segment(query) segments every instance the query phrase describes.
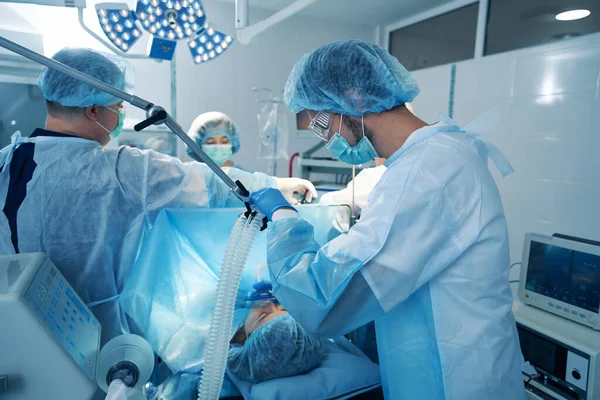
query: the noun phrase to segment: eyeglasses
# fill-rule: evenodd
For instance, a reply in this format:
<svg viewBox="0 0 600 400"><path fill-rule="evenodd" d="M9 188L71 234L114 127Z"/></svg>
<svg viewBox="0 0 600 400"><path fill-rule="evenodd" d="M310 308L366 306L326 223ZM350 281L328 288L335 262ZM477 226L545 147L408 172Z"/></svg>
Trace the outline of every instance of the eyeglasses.
<svg viewBox="0 0 600 400"><path fill-rule="evenodd" d="M329 128L331 113L327 111L320 111L311 121L308 127L309 130L313 132L316 136L325 141L328 139L329 133Z"/></svg>

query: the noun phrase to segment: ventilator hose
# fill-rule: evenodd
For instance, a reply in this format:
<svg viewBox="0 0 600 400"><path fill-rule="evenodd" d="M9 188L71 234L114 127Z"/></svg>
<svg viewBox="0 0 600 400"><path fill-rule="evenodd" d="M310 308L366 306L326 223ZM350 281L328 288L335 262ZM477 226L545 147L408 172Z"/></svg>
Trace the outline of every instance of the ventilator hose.
<svg viewBox="0 0 600 400"><path fill-rule="evenodd" d="M217 400L220 395L227 362L229 343L232 333L232 323L236 297L242 274L249 252L254 240L262 225L263 216L259 213L253 218L248 219L244 216L240 216L234 227L227 246L217 288L215 307L211 320L202 376L198 386L198 400Z"/></svg>

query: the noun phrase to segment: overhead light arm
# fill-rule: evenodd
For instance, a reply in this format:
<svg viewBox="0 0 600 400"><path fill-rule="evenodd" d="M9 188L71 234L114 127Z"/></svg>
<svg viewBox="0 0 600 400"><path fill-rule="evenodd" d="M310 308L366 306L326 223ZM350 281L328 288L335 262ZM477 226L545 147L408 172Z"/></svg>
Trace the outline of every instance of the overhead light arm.
<svg viewBox="0 0 600 400"><path fill-rule="evenodd" d="M236 36L240 43L247 44L256 36L271 27L279 23L300 11L317 2L319 0L298 0L267 18L259 22L249 26L249 0L235 0L236 26Z"/></svg>

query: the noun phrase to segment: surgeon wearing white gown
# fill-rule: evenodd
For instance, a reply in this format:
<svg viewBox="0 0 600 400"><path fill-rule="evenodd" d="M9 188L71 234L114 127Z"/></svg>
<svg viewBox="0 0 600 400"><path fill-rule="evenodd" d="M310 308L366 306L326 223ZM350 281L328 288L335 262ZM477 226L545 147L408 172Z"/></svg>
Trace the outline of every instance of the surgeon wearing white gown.
<svg viewBox="0 0 600 400"><path fill-rule="evenodd" d="M285 100L292 113L307 110L314 116L312 130L327 142L327 147L339 160L354 164L365 163L377 157L387 158L387 169L373 190L360 220L349 232L320 247L314 239L312 225L301 219L276 189L263 189L252 194L252 203L273 221L268 234L268 262L275 295L294 318L309 331L329 335L344 334L374 319L385 398L393 400L414 399L490 400L526 399L520 368L522 362L509 285L509 249L507 227L499 192L488 168L489 156L504 175L513 171L499 150L442 115L439 122L429 125L410 113L403 104L413 100L419 91L417 84L403 66L384 49L362 41L343 41L326 45L303 57L295 66L286 85Z"/></svg>
<svg viewBox="0 0 600 400"><path fill-rule="evenodd" d="M45 68L41 74L38 84L47 102L48 116L45 129L37 129L27 138L14 134L10 145L0 151L0 200L3 211L0 215L0 254L45 252L102 324L102 343L130 329L128 318L119 305L119 296L124 287L138 252L144 230L151 226L159 212L168 207L226 207L242 205L206 165L196 162L186 163L151 150L144 151L124 146L110 149L104 147L122 128L125 108L119 99L95 89L54 70ZM55 54L54 59L125 91L132 91L132 74L124 60L87 49L64 49ZM266 187L283 187L300 190L306 187L305 182L297 182L297 187L259 173L251 174L232 168L228 172L234 180L238 179L250 190ZM211 228L199 226L198 229L210 232Z"/></svg>
<svg viewBox="0 0 600 400"><path fill-rule="evenodd" d="M384 164L386 160L383 158L375 158L375 167L366 168L360 171L348 184L346 188L337 191L333 191L322 195L319 201L320 204L346 204L352 207L355 216L359 217L363 209L367 207L370 194L385 172L387 168ZM350 214L350 210L342 207L335 219L334 224L335 228L342 232L347 232L349 228ZM411 113L415 113L414 108L410 103L403 104Z"/></svg>

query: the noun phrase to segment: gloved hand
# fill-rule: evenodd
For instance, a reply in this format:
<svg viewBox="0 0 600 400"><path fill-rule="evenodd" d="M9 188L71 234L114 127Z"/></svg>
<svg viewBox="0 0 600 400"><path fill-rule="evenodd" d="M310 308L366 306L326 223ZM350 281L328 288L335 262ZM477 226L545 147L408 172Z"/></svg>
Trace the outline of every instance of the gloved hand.
<svg viewBox="0 0 600 400"><path fill-rule="evenodd" d="M318 197L317 191L313 184L309 181L304 179L298 178L276 178L279 190L283 193L287 201L294 205L298 204L300 201L294 197L294 192L299 192L305 195L305 200L308 202L312 202L312 200Z"/></svg>
<svg viewBox="0 0 600 400"><path fill-rule="evenodd" d="M287 208L295 210L284 197L282 193L279 190L271 188L264 188L252 193L250 197L250 204L254 205L255 207L271 221L274 212L282 208Z"/></svg>

